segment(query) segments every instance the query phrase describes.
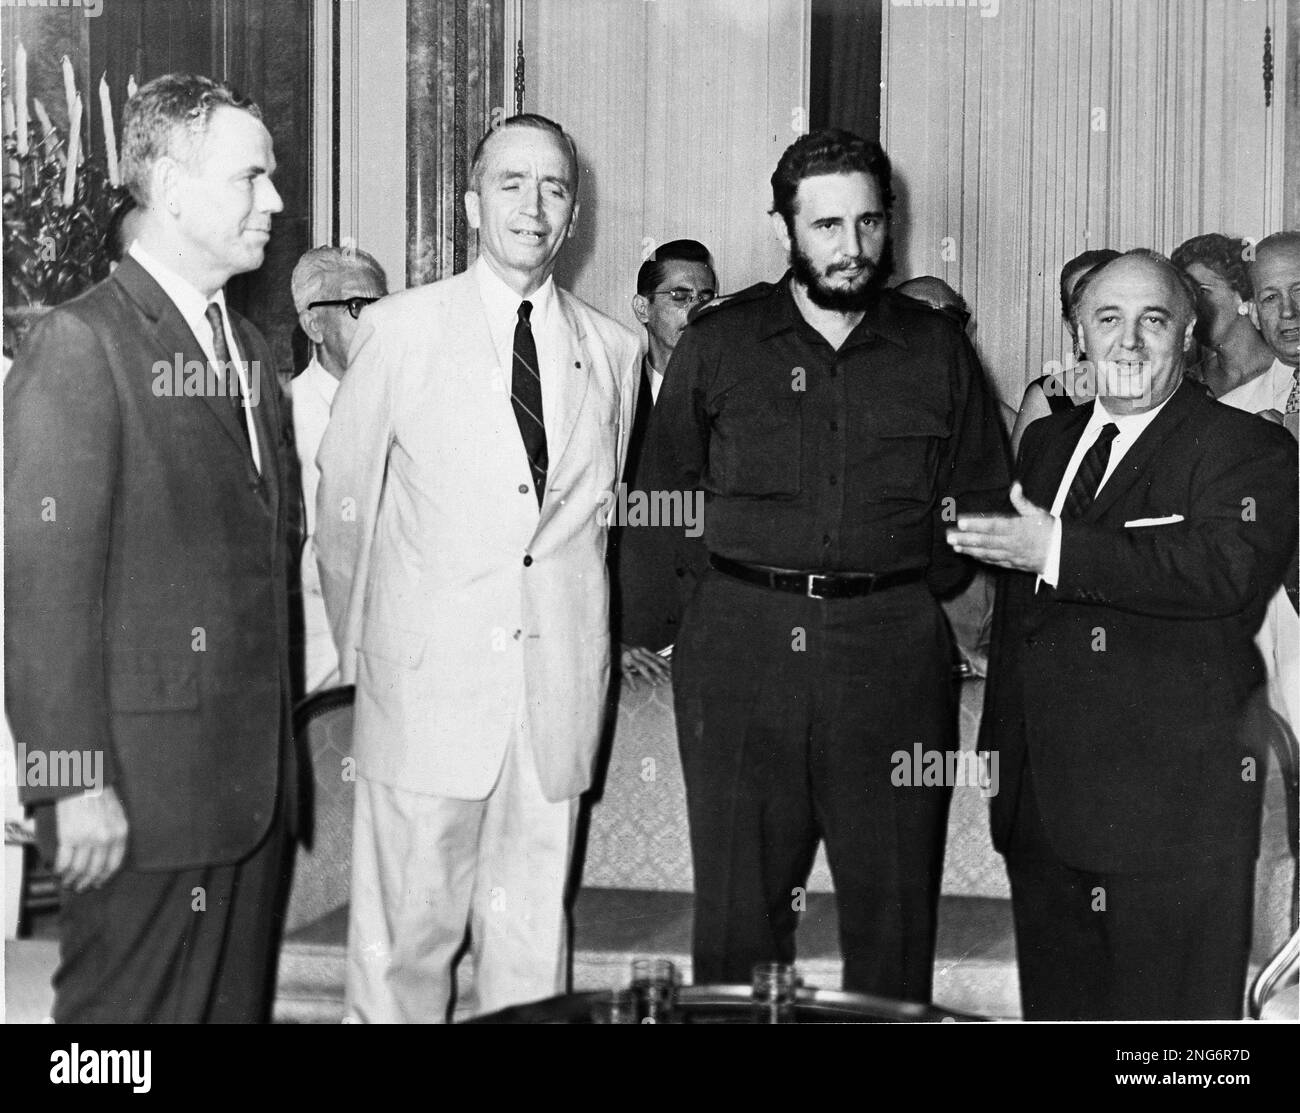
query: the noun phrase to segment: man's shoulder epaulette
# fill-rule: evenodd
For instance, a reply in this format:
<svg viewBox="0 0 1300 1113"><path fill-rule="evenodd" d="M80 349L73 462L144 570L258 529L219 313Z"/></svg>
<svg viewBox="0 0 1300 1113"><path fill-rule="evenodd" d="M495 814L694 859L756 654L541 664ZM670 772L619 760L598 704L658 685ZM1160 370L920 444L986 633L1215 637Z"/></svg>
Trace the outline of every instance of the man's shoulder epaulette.
<svg viewBox="0 0 1300 1113"><path fill-rule="evenodd" d="M688 323L693 324L701 319L710 318L724 311L767 298L777 289L776 283L760 282L734 293L718 296L704 304L695 306L688 315Z"/></svg>

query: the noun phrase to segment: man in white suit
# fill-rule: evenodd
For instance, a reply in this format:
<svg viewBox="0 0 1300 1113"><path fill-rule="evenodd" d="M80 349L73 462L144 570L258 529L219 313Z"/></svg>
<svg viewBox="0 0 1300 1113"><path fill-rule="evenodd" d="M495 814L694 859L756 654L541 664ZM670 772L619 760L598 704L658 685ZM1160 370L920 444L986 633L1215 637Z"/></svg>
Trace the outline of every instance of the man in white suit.
<svg viewBox="0 0 1300 1113"><path fill-rule="evenodd" d="M577 215L578 162L571 138L550 119L527 114L510 118L480 142L473 159L465 211L479 235L480 258L467 273L392 296L364 310L321 451L316 543L326 605L340 653L341 680L357 685L354 745L357 783L346 996L349 1018L366 1021L444 1021L452 998L454 961L470 930L477 1010L485 1012L564 991L567 963L564 895L579 795L590 785L610 665L605 552L608 508L613 504L635 401L639 353L634 334L554 285L550 274Z"/></svg>

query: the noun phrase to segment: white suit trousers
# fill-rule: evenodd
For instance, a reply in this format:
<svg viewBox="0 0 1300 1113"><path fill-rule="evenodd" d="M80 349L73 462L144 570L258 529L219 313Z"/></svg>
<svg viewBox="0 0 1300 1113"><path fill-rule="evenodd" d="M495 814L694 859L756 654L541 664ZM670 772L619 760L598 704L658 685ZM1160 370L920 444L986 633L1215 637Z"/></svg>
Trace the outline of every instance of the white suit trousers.
<svg viewBox="0 0 1300 1113"><path fill-rule="evenodd" d="M345 999L347 1020L385 1023L446 1022L453 993L454 965L469 928L474 966L474 1013L483 1013L565 992L568 954L564 894L573 847L577 799L551 803L542 795L533 754L514 732L497 783L486 800L468 801L410 792L357 777Z"/></svg>

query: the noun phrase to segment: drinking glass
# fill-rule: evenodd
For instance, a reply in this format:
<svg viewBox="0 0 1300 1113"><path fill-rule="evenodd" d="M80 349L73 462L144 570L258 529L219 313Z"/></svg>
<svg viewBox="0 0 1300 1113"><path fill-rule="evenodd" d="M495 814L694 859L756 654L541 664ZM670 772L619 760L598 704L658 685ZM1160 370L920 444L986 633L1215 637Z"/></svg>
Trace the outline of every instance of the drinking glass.
<svg viewBox="0 0 1300 1113"><path fill-rule="evenodd" d="M797 981L795 969L792 964L776 962L757 963L753 969L754 1023L778 1024L783 1023L796 1023L795 1000Z"/></svg>
<svg viewBox="0 0 1300 1113"><path fill-rule="evenodd" d="M631 989L638 1002L638 1021L644 1024L673 1023L676 998L677 974L675 965L667 959L639 958L633 961Z"/></svg>

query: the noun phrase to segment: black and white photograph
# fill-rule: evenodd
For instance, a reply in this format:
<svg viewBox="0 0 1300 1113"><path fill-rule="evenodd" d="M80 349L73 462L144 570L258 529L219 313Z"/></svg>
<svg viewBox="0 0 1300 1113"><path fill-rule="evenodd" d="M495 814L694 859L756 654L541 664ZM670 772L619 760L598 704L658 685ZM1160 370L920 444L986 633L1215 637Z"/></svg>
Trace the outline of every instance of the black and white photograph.
<svg viewBox="0 0 1300 1113"><path fill-rule="evenodd" d="M4 1021L47 1028L33 1078L146 1092L156 1025L465 1025L877 1025L877 1034L959 1023L996 1048L1085 1037L1100 1088L1241 1088L1284 1061L1246 1050L1270 1022L1300 1021L1297 842L1300 807L1300 0L0 0L3 142Z"/></svg>

